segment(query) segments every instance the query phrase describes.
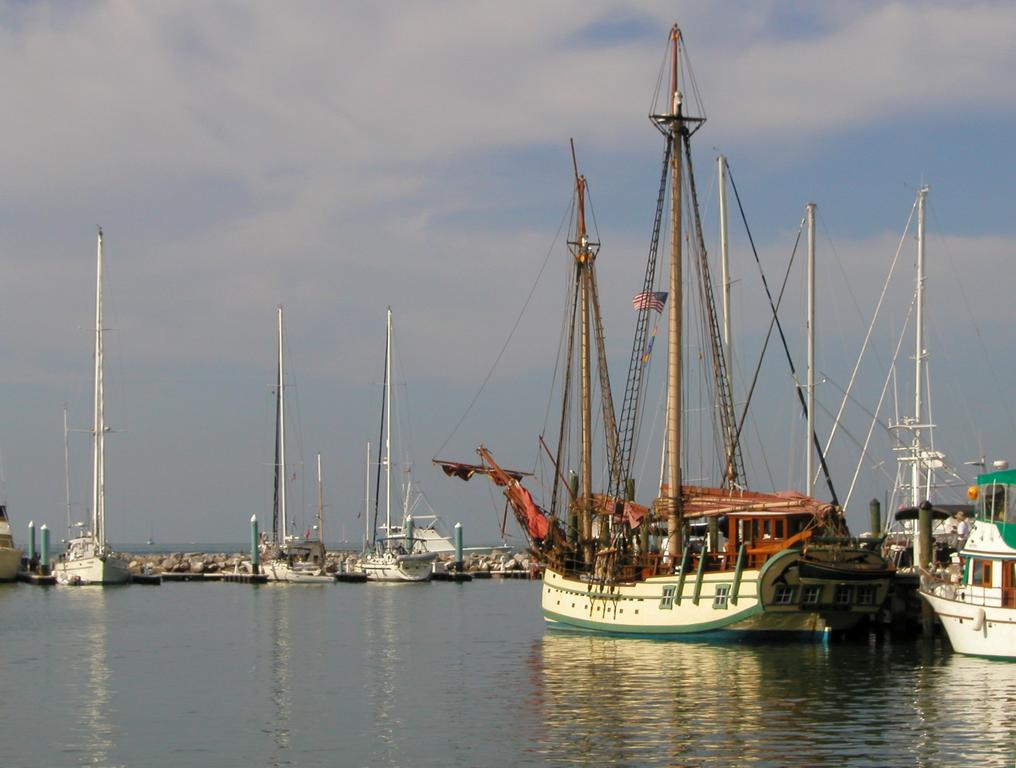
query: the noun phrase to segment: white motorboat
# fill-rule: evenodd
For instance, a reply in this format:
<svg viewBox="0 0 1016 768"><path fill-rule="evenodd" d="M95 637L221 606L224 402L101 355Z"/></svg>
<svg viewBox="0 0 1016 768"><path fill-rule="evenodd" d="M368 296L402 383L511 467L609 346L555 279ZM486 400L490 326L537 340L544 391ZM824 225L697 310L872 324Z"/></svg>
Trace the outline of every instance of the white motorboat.
<svg viewBox="0 0 1016 768"><path fill-rule="evenodd" d="M100 228L97 239L97 264L94 368L93 474L91 529L86 529L83 523L78 525L77 535L68 539L65 552L60 556L55 569L57 581L62 584L93 584L102 585L127 583L130 576L127 561L117 556L108 545L106 535L105 502L106 481L105 464L105 436L109 430L105 423L104 409L103 344L103 236Z"/></svg>
<svg viewBox="0 0 1016 768"><path fill-rule="evenodd" d="M944 569L922 574L920 595L931 606L945 630L954 649L959 653L997 658L1016 659L1016 495L1016 470L1006 468L978 476L976 485L969 490L976 503L976 517L959 554L958 562Z"/></svg>

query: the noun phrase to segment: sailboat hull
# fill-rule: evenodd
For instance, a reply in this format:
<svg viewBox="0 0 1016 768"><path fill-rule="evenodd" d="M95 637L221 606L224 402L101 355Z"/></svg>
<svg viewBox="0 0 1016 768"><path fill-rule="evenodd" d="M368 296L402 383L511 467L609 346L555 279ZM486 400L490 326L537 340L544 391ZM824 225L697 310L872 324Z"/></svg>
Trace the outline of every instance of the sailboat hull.
<svg viewBox="0 0 1016 768"><path fill-rule="evenodd" d="M399 554L391 552L386 552L379 555L372 555L362 559L361 564L367 576L368 581L389 582L424 582L430 580L432 572L432 564L436 557L436 553Z"/></svg>
<svg viewBox="0 0 1016 768"><path fill-rule="evenodd" d="M767 561L760 569L745 569L739 574L727 571L665 575L636 582L606 585L563 574L549 567L545 569L541 608L548 626L623 635L669 637L719 633L797 635L820 637L827 631L852 629L866 616L876 612L889 591L888 576L859 581L855 579L803 577L799 571L800 562L796 551L787 551Z"/></svg>
<svg viewBox="0 0 1016 768"><path fill-rule="evenodd" d="M335 581L334 576L324 572L323 568L311 566L301 563L291 564L284 560L273 560L263 563L263 571L271 582L304 583L331 583Z"/></svg>
<svg viewBox="0 0 1016 768"><path fill-rule="evenodd" d="M126 584L130 578L130 572L126 561L111 555L101 557L93 556L59 563L56 567L56 574L58 583L68 585L105 585Z"/></svg>

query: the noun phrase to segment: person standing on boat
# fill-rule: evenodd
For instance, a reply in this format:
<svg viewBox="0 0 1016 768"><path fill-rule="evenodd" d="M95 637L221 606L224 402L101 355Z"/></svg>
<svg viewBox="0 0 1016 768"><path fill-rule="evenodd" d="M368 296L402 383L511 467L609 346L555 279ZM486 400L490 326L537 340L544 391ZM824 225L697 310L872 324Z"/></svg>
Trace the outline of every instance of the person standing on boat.
<svg viewBox="0 0 1016 768"><path fill-rule="evenodd" d="M970 527L966 519L966 514L961 510L955 514L956 524L956 533L957 537L960 542L964 541L969 533Z"/></svg>

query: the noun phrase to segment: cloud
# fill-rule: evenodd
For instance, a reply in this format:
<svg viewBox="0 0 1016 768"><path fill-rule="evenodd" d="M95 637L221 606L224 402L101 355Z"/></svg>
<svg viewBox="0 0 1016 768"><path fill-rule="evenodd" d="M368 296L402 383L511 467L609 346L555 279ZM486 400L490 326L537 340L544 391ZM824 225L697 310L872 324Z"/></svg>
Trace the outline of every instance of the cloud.
<svg viewBox="0 0 1016 768"><path fill-rule="evenodd" d="M21 393L35 386L37 400L8 426L35 464L6 452L15 474L60 477L61 450L36 435L60 436L50 422L60 403L89 382L88 329L92 315L95 224L106 227L109 302L119 331L110 341L134 382L133 409L144 416L147 462L176 477L213 465L183 504L198 510L211 497L248 509L259 503L258 490L243 488L241 467L260 467L248 442L259 396L271 382L274 305L286 305L291 349L301 362L304 390L322 388L313 431L358 444L367 427L365 394L376 381L385 305L392 304L408 373L427 393L417 443L438 443L486 375L550 248L571 190L567 138L575 135L596 194L597 213L605 244L600 270L608 342L625 366L631 321L629 301L640 280L655 190L660 141L646 119L673 12L672 3L487 4L463 2L393 5L222 3L197 9L190 3L11 3L0 7L0 65L5 73L4 169L0 182L0 252L4 277L0 305L6 383ZM925 128L938 112L1012 113L1013 93L991 85L1015 63L1006 35L1016 12L1003 4L864 4L789 11L783 2L692 6L681 19L711 121L703 139L780 166L808 166L808 146L907 117ZM495 397L480 423L509 435L506 450L513 451L544 417L546 380L558 341L566 257L556 252L491 386L512 411ZM1003 269L1014 242L1001 230L949 242L971 264ZM875 268L874 255L893 241L861 223L853 244L838 243L847 274ZM180 458L184 427L222 435L212 456ZM757 171L758 193L781 203L800 195L800 177L786 171L777 190ZM1003 282L985 275L974 300L1008 314ZM743 279L745 318L763 311ZM124 479L123 491L141 502L152 494ZM788 250L779 236L766 237L774 254ZM358 469L336 483L359 488ZM843 320L850 334L864 323Z"/></svg>

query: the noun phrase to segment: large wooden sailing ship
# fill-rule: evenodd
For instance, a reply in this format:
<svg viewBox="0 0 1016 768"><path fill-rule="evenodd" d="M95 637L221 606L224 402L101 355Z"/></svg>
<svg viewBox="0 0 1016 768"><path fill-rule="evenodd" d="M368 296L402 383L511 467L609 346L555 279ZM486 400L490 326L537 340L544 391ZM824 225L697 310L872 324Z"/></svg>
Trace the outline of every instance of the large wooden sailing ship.
<svg viewBox="0 0 1016 768"><path fill-rule="evenodd" d="M891 569L880 555L850 539L839 507L796 492L760 493L745 490L737 426L698 214L689 140L705 118L687 114L679 82L683 38L676 25L670 32L669 87L662 110L650 117L665 138L663 173L643 290L634 301L638 316L621 417L615 418L603 345L594 266L598 247L586 231L585 179L576 172L576 233L569 245L574 259L574 297L565 377L569 375L576 335L579 349L580 427L579 472L569 485L564 481L562 445L566 442L569 388L566 382L562 420L554 463L557 476L549 509L540 508L522 483L525 473L502 468L485 446L478 447L479 465L437 460L447 474L465 479L483 473L502 489L544 570L542 609L547 623L555 627L638 635L675 636L717 631L818 633L849 628L878 609L888 592ZM697 271L706 327L710 328L712 367L724 454L723 487L700 487L682 483L681 464L683 266L682 195L688 185L693 235L698 251ZM658 496L649 507L635 503L632 458L638 425L651 313L662 310L667 297L667 400L663 478ZM609 489L600 495L592 491L592 347L597 346ZM656 257L667 198L670 212L668 291L656 291ZM565 486L570 499L566 520L558 512L558 489Z"/></svg>

